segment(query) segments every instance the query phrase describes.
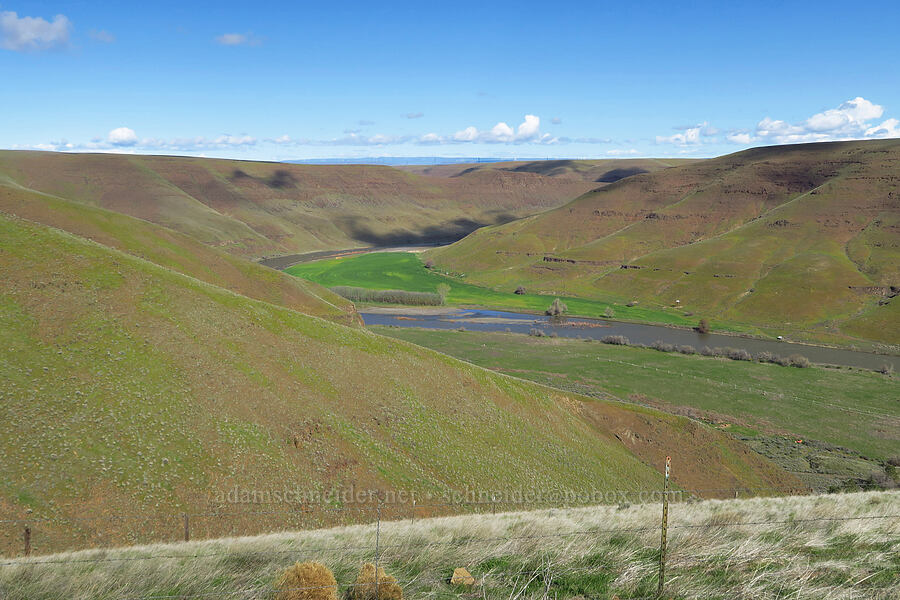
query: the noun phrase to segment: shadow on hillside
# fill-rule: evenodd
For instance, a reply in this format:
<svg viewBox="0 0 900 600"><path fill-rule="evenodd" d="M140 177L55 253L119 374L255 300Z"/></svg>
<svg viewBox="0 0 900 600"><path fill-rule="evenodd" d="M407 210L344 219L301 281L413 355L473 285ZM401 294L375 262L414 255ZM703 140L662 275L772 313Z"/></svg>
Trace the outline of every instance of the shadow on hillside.
<svg viewBox="0 0 900 600"><path fill-rule="evenodd" d="M367 223L367 219L357 216L349 216L336 219L335 223L348 237L373 246L389 246L444 244L455 242L483 226L503 224L515 220L517 216L503 212L495 214L492 220L478 221L466 218L460 218L447 222L418 229L400 229L389 232L374 232Z"/></svg>
<svg viewBox="0 0 900 600"><path fill-rule="evenodd" d="M608 171L595 180L596 182L609 183L613 183L630 176L649 172L648 170L638 167L634 167L632 168L617 168Z"/></svg>

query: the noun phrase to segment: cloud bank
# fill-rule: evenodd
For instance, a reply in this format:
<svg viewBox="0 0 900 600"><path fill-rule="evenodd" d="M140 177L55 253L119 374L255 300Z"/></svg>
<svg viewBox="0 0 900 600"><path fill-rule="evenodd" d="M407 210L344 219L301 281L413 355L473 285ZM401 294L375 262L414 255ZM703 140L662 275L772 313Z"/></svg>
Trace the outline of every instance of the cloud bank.
<svg viewBox="0 0 900 600"><path fill-rule="evenodd" d="M656 144L670 144L683 147L693 147L708 143L720 143L725 142L741 145L770 145L849 140L858 140L900 137L900 121L894 117L878 122L884 116L884 108L860 96L841 103L836 107L814 114L800 122L790 123L785 120L766 117L759 121L754 128L736 129L725 132L722 138L721 132L705 123L687 128L672 136L656 136Z"/></svg>

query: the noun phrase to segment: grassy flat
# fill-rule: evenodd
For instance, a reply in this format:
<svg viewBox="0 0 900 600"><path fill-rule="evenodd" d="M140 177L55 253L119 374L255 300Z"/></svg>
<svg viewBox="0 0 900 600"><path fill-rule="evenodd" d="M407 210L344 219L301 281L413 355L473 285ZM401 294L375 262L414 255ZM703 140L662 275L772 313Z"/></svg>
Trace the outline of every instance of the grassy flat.
<svg viewBox="0 0 900 600"><path fill-rule="evenodd" d="M451 286L445 301L451 305L473 305L492 308L543 313L557 296L532 294L516 295L513 288L508 291L502 291L466 283L460 274L454 277L435 270L426 269L419 254L404 252L381 252L312 262L295 265L285 270L289 274L306 279L327 287L348 285L372 289L393 289L424 292L435 292L441 283ZM639 305L632 307L610 301L577 298L559 295L567 303L570 314L589 317L601 317L607 309L612 308L619 319L689 326L696 325L696 320L682 316L673 310L643 308Z"/></svg>

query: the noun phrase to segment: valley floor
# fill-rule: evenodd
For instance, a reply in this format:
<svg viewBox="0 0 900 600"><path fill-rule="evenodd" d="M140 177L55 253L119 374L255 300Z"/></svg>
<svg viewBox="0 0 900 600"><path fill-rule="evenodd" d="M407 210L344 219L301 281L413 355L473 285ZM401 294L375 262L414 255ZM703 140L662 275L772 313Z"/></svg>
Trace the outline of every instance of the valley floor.
<svg viewBox="0 0 900 600"><path fill-rule="evenodd" d="M274 598L276 577L295 561L320 560L335 572L340 597L351 589L362 563L375 561L399 581L405 598L555 598L655 598L659 573L660 503L472 515L416 520L397 520L324 530L274 533L270 535L70 553L0 561L0 593L10 600L92 600L214 598L259 599ZM667 544L664 597L682 599L889 599L900 595L900 491L830 495L670 503ZM459 566L472 572L474 587L449 585L450 574Z"/></svg>
<svg viewBox="0 0 900 600"><path fill-rule="evenodd" d="M557 296L567 305L569 317L612 318L618 321L661 325L690 329L696 327L705 315L677 305L671 306L647 302L633 303L628 299L610 295L588 298L569 295L564 287L554 294L525 292L517 295L514 286L502 289L467 283L467 274L446 272L437 267L427 268L420 255L413 252L375 252L296 264L286 269L287 273L328 287L351 286L377 290L385 289L435 293L441 285L448 286L444 301L451 306L480 307L526 313L543 314ZM892 355L900 354L900 346L875 342L820 328L805 326L793 327L783 324L776 327L725 319L708 319L714 333L748 335L774 341L779 334L796 342L875 352Z"/></svg>

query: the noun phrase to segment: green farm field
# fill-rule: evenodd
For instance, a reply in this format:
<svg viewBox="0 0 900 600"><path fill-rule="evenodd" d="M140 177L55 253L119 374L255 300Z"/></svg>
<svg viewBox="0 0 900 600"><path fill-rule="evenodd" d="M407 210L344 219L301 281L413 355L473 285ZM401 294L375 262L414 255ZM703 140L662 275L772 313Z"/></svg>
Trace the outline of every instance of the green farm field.
<svg viewBox="0 0 900 600"><path fill-rule="evenodd" d="M652 309L639 306L628 307L623 303L570 297L563 295L514 294L514 288L506 291L465 283L462 274L450 274L427 269L417 253L405 252L380 252L299 264L286 269L287 273L312 281L326 287L353 286L379 290L391 289L422 292L435 292L441 283L451 286L445 302L450 305L463 306L477 306L518 311L543 313L555 297L563 298L571 314L588 317L602 317L607 309L613 309L617 319L687 326L697 325L696 319L683 316L675 310Z"/></svg>
<svg viewBox="0 0 900 600"><path fill-rule="evenodd" d="M844 369L800 368L671 353L564 338L539 338L519 334L385 327L374 327L376 332L422 345L490 369L569 391L600 398L625 400L696 418L743 439L752 447L797 474L811 486L828 488L848 479L863 479L883 468L882 461L898 454L900 443L900 381L877 373Z"/></svg>

